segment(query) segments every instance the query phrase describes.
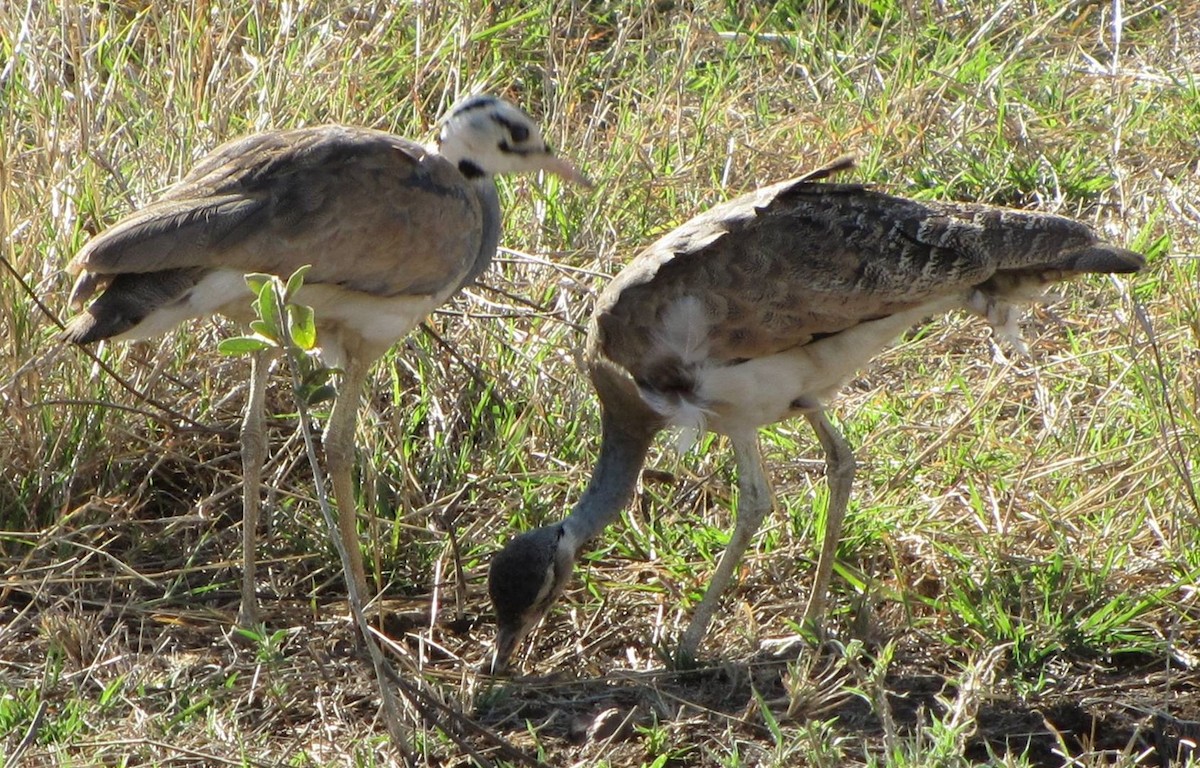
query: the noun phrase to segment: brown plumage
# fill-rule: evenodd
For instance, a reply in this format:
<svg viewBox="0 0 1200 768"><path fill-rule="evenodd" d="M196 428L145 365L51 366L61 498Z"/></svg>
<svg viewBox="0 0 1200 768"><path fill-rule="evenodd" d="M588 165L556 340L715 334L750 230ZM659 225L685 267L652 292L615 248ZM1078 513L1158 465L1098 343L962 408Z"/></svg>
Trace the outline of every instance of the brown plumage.
<svg viewBox="0 0 1200 768"><path fill-rule="evenodd" d="M231 269L239 275L249 271L288 275L307 263L312 265L306 281L380 299L437 296L457 287L478 259L484 233L482 203L452 162L414 142L379 131L333 125L255 135L223 144L154 202L122 220L85 245L67 268L80 276L71 294L72 305L82 305L98 291L105 291L100 301L74 320L64 334L69 341L85 342L124 334L169 303L198 299L192 292L217 270ZM208 310L247 319L250 309L240 289L228 303Z"/></svg>
<svg viewBox="0 0 1200 768"><path fill-rule="evenodd" d="M224 144L208 155L156 201L131 214L88 242L67 268L78 275L70 300L76 307L92 300L65 328L62 339L76 343L149 337L169 330L183 320L220 313L241 321L252 320L246 272L270 273L286 278L303 265L312 266L295 301L314 308L319 344L326 362L345 370L323 439L343 543L350 555L353 581L361 594L366 584L357 532L352 479L356 413L367 370L374 361L434 309L488 267L500 238L500 212L493 176L498 173L545 170L579 183L587 181L571 164L553 155L530 117L508 102L486 95L460 101L443 120L436 148L375 130L334 125L257 134ZM254 549L262 463L265 457L263 398L269 361L261 352L253 358L251 387L242 434L244 485L242 623L256 621Z"/></svg>
<svg viewBox="0 0 1200 768"><path fill-rule="evenodd" d="M820 620L854 471L853 451L822 412L846 380L903 331L928 317L958 307L981 315L1019 348L1016 305L1039 297L1048 284L1083 273L1136 273L1145 263L1139 254L1100 242L1088 227L1066 218L981 205L915 201L875 191L862 185L828 183L825 178L853 164L844 158L802 177L777 184L717 206L687 222L644 250L610 283L597 300L585 353L586 368L600 400L603 432L599 459L583 496L563 521L517 536L493 560L488 581L499 624L495 668L502 669L518 643L560 595L584 546L617 516L636 486L637 476L655 434L668 425L729 435L738 465L739 498L735 530L707 590L680 642L681 657L692 657L739 560L773 501L756 434L759 427L799 414L811 421L826 456L830 492L825 535L805 619L812 624Z"/></svg>
<svg viewBox="0 0 1200 768"><path fill-rule="evenodd" d="M1028 291L1077 273L1137 271L1141 264L1139 255L1101 243L1086 225L1061 217L979 205L914 201L877 192L858 184L815 183L840 167L834 164L800 179L780 183L716 207L669 234L638 255L604 291L595 308L600 351L639 381L653 382L662 319L681 296L700 296L709 330L706 340L710 362L765 357L956 292L976 290L996 301L1028 299Z"/></svg>

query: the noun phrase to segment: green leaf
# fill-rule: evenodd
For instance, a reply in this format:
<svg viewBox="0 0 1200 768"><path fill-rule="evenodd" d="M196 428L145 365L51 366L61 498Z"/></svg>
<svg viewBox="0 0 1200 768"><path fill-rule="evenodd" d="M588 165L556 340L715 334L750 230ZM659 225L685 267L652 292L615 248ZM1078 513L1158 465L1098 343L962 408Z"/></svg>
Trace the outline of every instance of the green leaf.
<svg viewBox="0 0 1200 768"><path fill-rule="evenodd" d="M332 377L337 373L337 370L323 365L318 365L308 372L304 377L302 383L306 387L315 387L329 382Z"/></svg>
<svg viewBox="0 0 1200 768"><path fill-rule="evenodd" d="M249 273L245 275L245 280L251 291L256 295L260 295L263 287L272 280L274 276L263 273Z"/></svg>
<svg viewBox="0 0 1200 768"><path fill-rule="evenodd" d="M104 687L99 698L98 702L101 709L107 707L121 691L126 681L126 676L122 674L116 677L111 683Z"/></svg>
<svg viewBox="0 0 1200 768"><path fill-rule="evenodd" d="M310 406L318 404L335 398L337 393L336 389L333 385L325 384L309 391L306 398L306 404Z"/></svg>
<svg viewBox="0 0 1200 768"><path fill-rule="evenodd" d="M256 335L272 342L278 343L279 336L271 326L260 318L259 320L254 320L249 323L250 328Z"/></svg>
<svg viewBox="0 0 1200 768"><path fill-rule="evenodd" d="M310 270L312 265L304 265L299 268L288 278L284 295L285 301L290 302L296 295L296 294L303 285L306 275Z"/></svg>
<svg viewBox="0 0 1200 768"><path fill-rule="evenodd" d="M273 278L272 282L265 283L259 293L259 305L258 310L260 318L272 332L264 334L272 338L281 339L283 334L282 316L278 290L278 280Z"/></svg>
<svg viewBox="0 0 1200 768"><path fill-rule="evenodd" d="M244 355L268 349L274 346L269 340L258 336L238 336L221 340L218 345L218 350L222 355L233 356Z"/></svg>
<svg viewBox="0 0 1200 768"><path fill-rule="evenodd" d="M544 15L545 11L539 7L534 7L512 18L481 31L473 33L470 37L471 42L479 42L493 37L503 32L508 29L526 22L539 16Z"/></svg>
<svg viewBox="0 0 1200 768"><path fill-rule="evenodd" d="M762 717L777 747L784 743L784 736L777 719L771 711L766 701L754 685L751 686L752 693L757 703Z"/></svg>
<svg viewBox="0 0 1200 768"><path fill-rule="evenodd" d="M315 324L315 316L312 308L306 305L288 304L287 309L289 321L289 331L292 341L304 351L311 351L316 345L317 334Z"/></svg>

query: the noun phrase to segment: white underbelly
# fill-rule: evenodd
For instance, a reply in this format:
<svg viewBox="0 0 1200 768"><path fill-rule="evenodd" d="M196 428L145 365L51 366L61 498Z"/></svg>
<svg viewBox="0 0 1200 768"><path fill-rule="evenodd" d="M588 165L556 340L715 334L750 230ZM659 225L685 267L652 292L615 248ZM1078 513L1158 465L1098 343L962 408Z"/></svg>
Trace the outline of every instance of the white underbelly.
<svg viewBox="0 0 1200 768"><path fill-rule="evenodd" d="M126 332L112 337L117 340L137 340L151 338L170 331L184 321L220 313L245 323L254 317L250 307L253 297L245 281L244 274L233 270L216 270L207 274L184 296L178 300L158 307Z"/></svg>
<svg viewBox="0 0 1200 768"><path fill-rule="evenodd" d="M404 337L450 295L424 295L389 297L375 296L329 284L309 284L302 287L294 301L313 307L317 325L317 343L327 364L337 366L344 365L346 345L364 346L367 354L378 355ZM255 318L250 306L254 298L246 283L244 274L238 270L220 269L206 274L184 298L154 311L133 329L119 338L147 338L170 330L183 321L219 313L244 324Z"/></svg>
<svg viewBox="0 0 1200 768"><path fill-rule="evenodd" d="M409 333L435 309L447 299L449 295L408 295L393 297L374 296L328 284L304 285L296 299L297 303L313 307L317 325L317 343L323 350L326 363L333 366L343 365L344 345L350 341L346 336L354 336L365 346L368 355L377 357Z"/></svg>
<svg viewBox="0 0 1200 768"><path fill-rule="evenodd" d="M930 315L939 314L961 304L961 299L944 299L878 320L864 323L835 335L791 350L734 365L702 367L697 371L696 397L702 404L707 429L735 436L748 434L760 427L804 412L823 408L853 375L903 332Z"/></svg>

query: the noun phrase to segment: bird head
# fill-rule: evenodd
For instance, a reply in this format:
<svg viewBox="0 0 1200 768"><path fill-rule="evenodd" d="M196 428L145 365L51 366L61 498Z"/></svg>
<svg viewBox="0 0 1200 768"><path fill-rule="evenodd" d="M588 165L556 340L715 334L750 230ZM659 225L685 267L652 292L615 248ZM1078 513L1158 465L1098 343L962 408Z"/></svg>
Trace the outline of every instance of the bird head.
<svg viewBox="0 0 1200 768"><path fill-rule="evenodd" d="M522 533L508 543L493 559L489 571L488 586L498 625L496 645L491 671L495 675L505 670L513 653L527 634L542 618L562 592L571 575L580 547L563 522Z"/></svg>
<svg viewBox="0 0 1200 768"><path fill-rule="evenodd" d="M469 178L542 170L555 174L573 183L590 186L591 182L570 162L555 155L543 139L538 124L521 109L507 101L484 93L457 102L441 120L437 143L439 153L451 161Z"/></svg>

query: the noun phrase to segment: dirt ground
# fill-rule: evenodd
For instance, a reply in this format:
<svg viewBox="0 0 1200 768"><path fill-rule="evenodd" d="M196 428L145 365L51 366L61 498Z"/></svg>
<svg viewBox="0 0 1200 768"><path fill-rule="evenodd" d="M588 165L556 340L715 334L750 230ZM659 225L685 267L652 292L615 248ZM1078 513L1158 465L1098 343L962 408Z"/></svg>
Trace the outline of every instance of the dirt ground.
<svg viewBox="0 0 1200 768"><path fill-rule="evenodd" d="M0 627L8 640L0 650L0 671L10 688L35 688L50 705L48 722L73 699L124 676L121 696L90 721L91 732L76 748L81 756L118 733L139 763L172 754L171 764L203 764L221 744L183 724L196 705L230 721L229 749L239 749L250 764L269 764L301 748L318 755L321 740L337 743L349 734L383 734L372 669L351 631L344 602L317 603L281 597L264 600L268 626L286 628L268 650L231 632L238 597L231 589L215 590L184 605L159 600L150 585L111 573L111 580L79 579L68 589L49 580L37 594L20 584L0 591ZM831 720L846 760L855 764L884 749L889 733L902 738L945 712L961 696L962 662L950 650L914 633L895 636L894 656L881 680L887 707L846 690L865 687L845 665L838 669L833 645L710 663L696 670L584 673L569 667L498 680L476 673L486 658L492 631L480 588L472 586L463 616L429 627L429 597L387 601L383 631L415 658L423 657L424 677L473 723L464 737L482 755L515 760L515 754L499 748L494 735L554 765L587 763L602 755L614 764L638 764L665 752L665 765L713 765L735 740L745 756L768 751L774 737L759 708L766 703L788 738L805 739L806 723ZM1060 766L1066 755L1137 755L1139 764L1168 766L1196 752L1200 734L1200 670L1181 661L1145 657L1052 661L1037 697L1023 697L1001 668L993 683L972 696L976 726L965 742L965 757L983 764L1022 754L1035 766ZM797 659L805 659L811 697L788 716L787 678ZM442 747L435 762L448 765L467 764ZM548 632L569 636L576 629L552 618ZM36 749L27 756L36 765L52 756ZM863 646L863 660L878 649ZM19 734L9 734L9 752Z"/></svg>

